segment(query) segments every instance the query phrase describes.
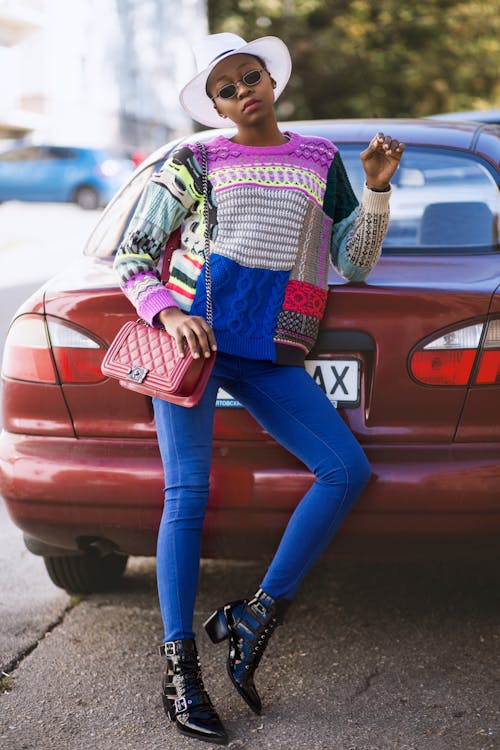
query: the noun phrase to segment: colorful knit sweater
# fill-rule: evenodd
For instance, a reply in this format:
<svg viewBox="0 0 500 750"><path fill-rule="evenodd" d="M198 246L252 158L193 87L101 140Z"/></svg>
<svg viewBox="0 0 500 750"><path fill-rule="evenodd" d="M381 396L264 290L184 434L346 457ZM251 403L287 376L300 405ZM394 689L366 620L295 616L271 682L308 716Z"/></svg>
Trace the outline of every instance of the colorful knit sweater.
<svg viewBox="0 0 500 750"><path fill-rule="evenodd" d="M289 139L285 144L267 147L239 146L221 135L206 144L209 173L209 219L211 238L210 260L213 307L213 326L219 351L248 358L265 359L284 364L301 364L316 340L327 299L329 259L341 275L350 280L364 280L377 261L389 220L389 194L364 189L361 207L353 193L336 146L325 139L286 132ZM195 144L180 148L151 179L146 187L116 257L115 266L123 290L144 320L154 325L156 315L164 308L177 306L187 313L205 316L206 298L204 259L204 231L201 156ZM182 223L182 246L173 253L168 284L162 285L157 266L167 236Z"/></svg>

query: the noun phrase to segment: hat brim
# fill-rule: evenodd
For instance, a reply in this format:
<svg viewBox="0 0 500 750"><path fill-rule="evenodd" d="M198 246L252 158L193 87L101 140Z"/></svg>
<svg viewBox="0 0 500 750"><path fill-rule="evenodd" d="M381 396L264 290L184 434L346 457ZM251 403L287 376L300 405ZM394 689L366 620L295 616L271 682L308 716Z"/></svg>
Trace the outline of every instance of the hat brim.
<svg viewBox="0 0 500 750"><path fill-rule="evenodd" d="M206 93L206 84L211 71L224 59L236 54L251 54L263 59L276 84L274 91L275 102L284 89L290 77L292 65L289 50L281 39L271 36L267 36L255 40L239 48L227 52L216 59L204 70L198 74L181 90L179 98L182 107L194 120L210 127L227 127L228 121L220 116L217 112L212 101Z"/></svg>

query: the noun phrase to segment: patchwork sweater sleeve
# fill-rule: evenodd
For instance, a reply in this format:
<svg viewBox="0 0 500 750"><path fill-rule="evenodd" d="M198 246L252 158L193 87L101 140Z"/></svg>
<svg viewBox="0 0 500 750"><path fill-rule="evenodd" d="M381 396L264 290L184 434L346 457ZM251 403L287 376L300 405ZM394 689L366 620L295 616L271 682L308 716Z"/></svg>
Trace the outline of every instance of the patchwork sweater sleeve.
<svg viewBox="0 0 500 750"><path fill-rule="evenodd" d="M360 206L353 191L339 153L337 151L329 169L324 204L325 213L333 220L333 226L331 244L331 257L333 265L340 275L351 281L363 281L369 274L379 259L383 242L389 223L389 202L391 191L383 192L376 192L364 187Z"/></svg>
<svg viewBox="0 0 500 750"><path fill-rule="evenodd" d="M177 305L161 280L157 267L162 249L170 233L179 227L192 208L203 197L201 169L191 149L184 147L177 151L166 161L161 170L153 175L145 188L115 257L114 266L122 290L135 307L140 317L153 326L156 314L166 308Z"/></svg>

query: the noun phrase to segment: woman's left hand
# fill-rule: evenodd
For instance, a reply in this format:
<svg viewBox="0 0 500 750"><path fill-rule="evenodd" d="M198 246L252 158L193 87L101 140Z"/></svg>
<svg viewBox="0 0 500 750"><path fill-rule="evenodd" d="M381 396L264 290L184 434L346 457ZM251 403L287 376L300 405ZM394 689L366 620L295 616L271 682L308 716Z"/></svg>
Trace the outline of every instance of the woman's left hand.
<svg viewBox="0 0 500 750"><path fill-rule="evenodd" d="M386 190L389 186L390 181L398 166L406 145L388 135L381 133L377 133L372 140L367 148L360 155L361 160L366 174L366 183L368 188L379 190Z"/></svg>

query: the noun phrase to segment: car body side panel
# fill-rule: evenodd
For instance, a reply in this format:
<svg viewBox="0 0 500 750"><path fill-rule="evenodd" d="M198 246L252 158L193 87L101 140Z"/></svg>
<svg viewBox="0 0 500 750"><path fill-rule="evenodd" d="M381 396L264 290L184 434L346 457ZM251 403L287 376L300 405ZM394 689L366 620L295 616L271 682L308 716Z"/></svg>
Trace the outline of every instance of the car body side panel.
<svg viewBox="0 0 500 750"><path fill-rule="evenodd" d="M6 430L17 433L52 436L57 435L71 437L75 434L61 388L55 384L44 384L32 383L5 378L2 383L3 393L3 426Z"/></svg>
<svg viewBox="0 0 500 750"><path fill-rule="evenodd" d="M482 386L472 386L466 396L463 410L455 439L458 442L466 443L487 441L498 446L500 442L500 386ZM497 449L500 455L500 448Z"/></svg>
<svg viewBox="0 0 500 750"><path fill-rule="evenodd" d="M48 543L74 549L80 537L100 537L111 541L123 552L130 554L154 554L155 536L162 509L163 474L157 444L153 441L132 441L51 438L13 435L4 431L0 437L0 487L14 521L24 532ZM500 456L495 446L430 445L369 447L367 453L373 472L370 484L351 514L345 530L352 536L372 537L380 533L396 540L401 535L454 537L469 534L492 536L500 534L497 479L500 469ZM268 552L278 540L290 514L313 479L303 465L278 445L269 442L263 452L261 443L253 441L216 441L214 447L209 509L204 535L204 551L242 558L255 552ZM244 534L252 537L252 545L244 542ZM480 496L475 490L479 483L481 487ZM234 533L239 527L245 534ZM260 532L253 537L251 529Z"/></svg>

